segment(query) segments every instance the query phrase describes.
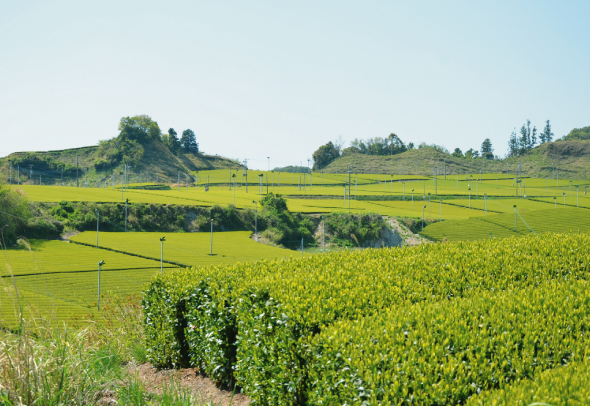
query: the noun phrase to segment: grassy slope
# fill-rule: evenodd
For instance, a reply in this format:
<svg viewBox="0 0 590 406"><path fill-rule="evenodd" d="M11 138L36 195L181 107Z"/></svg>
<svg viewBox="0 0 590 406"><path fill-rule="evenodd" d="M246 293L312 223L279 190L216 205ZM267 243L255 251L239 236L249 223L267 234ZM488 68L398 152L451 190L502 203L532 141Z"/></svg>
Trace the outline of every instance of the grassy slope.
<svg viewBox="0 0 590 406"><path fill-rule="evenodd" d="M441 173L446 159L446 174L457 174L478 173L482 170L486 172L504 173L508 167L508 173L513 173L521 163L523 172L527 176L543 177L552 175L552 166L554 162L560 177L569 178L587 178L590 174L590 141L571 140L544 144L535 148L525 155L496 161L477 159L457 158L431 148L416 149L392 156L375 156L351 153L336 160L322 170L326 173L343 173L350 166L353 173L390 173L395 175L399 174L401 164L401 173L408 175L414 174L432 176L434 167L440 167Z"/></svg>
<svg viewBox="0 0 590 406"><path fill-rule="evenodd" d="M176 155L172 154L160 141L148 140L143 144L145 151L140 164L130 169L133 176L141 171L145 174L149 170L151 180L158 170L160 174L166 177L165 181L172 182L176 181L177 171L184 173L200 170L207 170L231 168L240 168L241 166L231 159L206 155L180 152ZM41 151L37 153L71 165L76 165L76 159L78 158L80 168L93 168L93 162L97 157L98 145L80 148L52 151ZM0 166L5 173L9 158L25 154L24 152L15 152L0 160ZM105 171L110 175L114 171L120 174L123 170L123 163ZM90 179L94 179L97 175L91 170L88 175ZM116 178L115 182L120 181Z"/></svg>

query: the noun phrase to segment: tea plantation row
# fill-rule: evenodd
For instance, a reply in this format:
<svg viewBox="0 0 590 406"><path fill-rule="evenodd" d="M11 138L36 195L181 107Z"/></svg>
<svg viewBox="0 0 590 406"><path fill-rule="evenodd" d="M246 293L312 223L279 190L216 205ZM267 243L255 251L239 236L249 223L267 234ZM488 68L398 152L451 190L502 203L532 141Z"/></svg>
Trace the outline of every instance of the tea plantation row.
<svg viewBox="0 0 590 406"><path fill-rule="evenodd" d="M329 404L463 404L479 392L503 388L535 377L544 370L587 359L590 343L586 335L588 327L590 236L543 234L514 239L428 245L409 248L330 253L300 260L276 260L222 267L209 267L176 272L155 278L144 293L145 327L150 361L159 366L193 365L220 383L237 385L259 405Z"/></svg>

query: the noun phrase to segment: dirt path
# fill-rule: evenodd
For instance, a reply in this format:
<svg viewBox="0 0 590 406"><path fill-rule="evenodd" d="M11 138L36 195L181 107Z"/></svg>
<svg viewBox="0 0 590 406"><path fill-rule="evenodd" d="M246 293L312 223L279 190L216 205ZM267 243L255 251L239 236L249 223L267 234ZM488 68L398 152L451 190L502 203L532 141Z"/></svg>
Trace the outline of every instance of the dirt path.
<svg viewBox="0 0 590 406"><path fill-rule="evenodd" d="M218 387L207 377L200 374L193 368L188 368L177 370L158 370L147 363L139 365L130 365L128 368L131 375L137 374L138 378L144 383L147 390L154 393L162 394L162 387L170 384L171 379L175 379L182 389L187 389L191 391L197 400L201 401L203 405L207 404L223 406L248 406L251 400L243 394L232 394L231 390Z"/></svg>

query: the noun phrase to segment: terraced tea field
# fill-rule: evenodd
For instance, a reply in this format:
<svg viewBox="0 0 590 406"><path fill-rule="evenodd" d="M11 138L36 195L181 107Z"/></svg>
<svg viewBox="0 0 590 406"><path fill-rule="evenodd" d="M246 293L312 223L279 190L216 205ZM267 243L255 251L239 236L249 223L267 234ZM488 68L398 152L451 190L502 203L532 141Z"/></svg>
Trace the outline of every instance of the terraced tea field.
<svg viewBox="0 0 590 406"><path fill-rule="evenodd" d="M9 326L16 324L17 304L22 301L27 311L48 316L56 320L68 320L96 312L98 287L98 261L105 261L101 271L101 293L106 297L113 294L123 295L140 294L144 285L160 272L160 237L165 236L164 260L178 262L191 266L200 266L226 264L264 259L291 257L301 257L297 252L259 244L249 238L251 233L247 232L214 233L214 256L208 255L210 247L210 233L100 233L100 246L129 252L131 255L83 245L58 241L31 240L30 249L23 247L2 250L0 265L0 325ZM96 244L96 233L84 232L72 239L92 245ZM180 267L176 265L163 263L164 273ZM156 258L152 259L141 258L136 255Z"/></svg>
<svg viewBox="0 0 590 406"><path fill-rule="evenodd" d="M301 257L300 252L259 244L250 238L251 232L245 231L235 232L213 232L213 255L210 255L211 247L211 233L159 233L137 232L129 233L101 232L99 236L99 246L132 254L153 258L159 261L161 249L160 237L165 237L163 253L164 260L179 263L191 267L226 264L254 261L264 259L292 257ZM71 238L71 241L89 244L96 244L96 232L83 232Z"/></svg>
<svg viewBox="0 0 590 406"><path fill-rule="evenodd" d="M27 309L35 313L53 317L57 320L65 320L95 312L98 288L98 262L105 261L101 274L101 290L102 294L117 293L123 295L141 292L142 286L160 271L160 262L156 261L104 250L58 241L31 240L30 249L23 247L2 250L2 258L0 262L0 325L12 325L15 321L15 308L21 300ZM164 263L166 271L179 267Z"/></svg>
<svg viewBox="0 0 590 406"><path fill-rule="evenodd" d="M557 206L559 208L519 212L516 217L516 233L515 230L515 216L514 211L496 215L490 215L483 217L471 218L467 220L451 220L429 225L424 230L424 235L436 241L446 239L450 241L464 241L503 237L520 236L536 233L550 232L565 233L590 233L590 209L564 208Z"/></svg>

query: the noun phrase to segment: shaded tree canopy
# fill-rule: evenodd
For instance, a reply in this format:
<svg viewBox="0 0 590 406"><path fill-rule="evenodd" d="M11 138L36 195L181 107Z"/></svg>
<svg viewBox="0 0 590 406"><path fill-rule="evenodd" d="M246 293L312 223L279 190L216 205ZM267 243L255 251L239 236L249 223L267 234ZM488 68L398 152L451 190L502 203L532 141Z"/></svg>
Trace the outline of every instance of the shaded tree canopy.
<svg viewBox="0 0 590 406"><path fill-rule="evenodd" d="M332 141L331 141L326 144L322 146L317 150L313 153L312 157L314 161L313 169L315 170L322 169L330 163L335 159L341 155L339 151Z"/></svg>
<svg viewBox="0 0 590 406"><path fill-rule="evenodd" d="M532 123L528 119L525 124L523 124L520 130L520 136L517 135L516 131L512 131L508 144L509 149L508 156L517 156L522 155L534 148L537 143L537 131L536 127L531 128L530 124Z"/></svg>
<svg viewBox="0 0 590 406"><path fill-rule="evenodd" d="M488 137L483 142L481 146L481 156L487 159L493 159L494 155L493 154L493 149L491 141Z"/></svg>
<svg viewBox="0 0 590 406"><path fill-rule="evenodd" d="M180 141L182 147L185 152L198 153L198 144L196 141L196 137L194 132L190 128L183 131Z"/></svg>
<svg viewBox="0 0 590 406"><path fill-rule="evenodd" d="M366 140L362 140L356 139L351 142L351 148L357 152L369 155L395 155L404 152L408 149L400 138L396 134L392 133L387 137L385 138L378 137L370 138Z"/></svg>
<svg viewBox="0 0 590 406"><path fill-rule="evenodd" d="M177 136L177 132L172 128L169 128L168 133L162 135L162 141L165 146L173 153L175 154L180 150L181 146L180 142Z"/></svg>
<svg viewBox="0 0 590 406"><path fill-rule="evenodd" d="M546 123L543 131L539 136L540 144L553 141L552 140L554 135L551 130L550 120L546 120ZM588 127L588 135L590 139L590 127Z"/></svg>
<svg viewBox="0 0 590 406"><path fill-rule="evenodd" d="M589 140L590 138L590 126L586 127L573 129L569 134L561 138L561 140Z"/></svg>
<svg viewBox="0 0 590 406"><path fill-rule="evenodd" d="M137 116L121 118L118 128L120 132L118 138L121 140L135 140L141 142L150 139L160 139L161 131L156 121L155 123L148 115L139 115Z"/></svg>

